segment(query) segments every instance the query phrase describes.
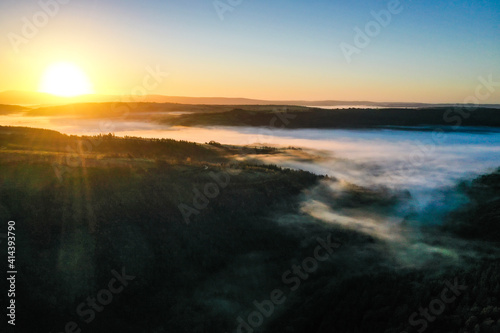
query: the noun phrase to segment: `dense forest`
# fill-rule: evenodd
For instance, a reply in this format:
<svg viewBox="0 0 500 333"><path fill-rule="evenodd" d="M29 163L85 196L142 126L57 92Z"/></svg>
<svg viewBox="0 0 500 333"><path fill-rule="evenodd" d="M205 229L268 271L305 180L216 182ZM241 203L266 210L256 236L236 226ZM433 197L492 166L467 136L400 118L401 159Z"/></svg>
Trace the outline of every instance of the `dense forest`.
<svg viewBox="0 0 500 333"><path fill-rule="evenodd" d="M418 233L422 237L408 245L391 242L333 224L327 224L304 213L301 203L309 192L323 190L322 184L338 180L306 172L239 161L236 157L248 154L280 154L276 149L227 146L215 143L199 144L180 141L116 137L112 134L89 137L69 136L53 131L15 127L0 127L0 221L16 220L18 278L17 293L19 332L64 332L68 331L111 332L275 332L317 333L338 332L484 332L500 332L500 260L498 255L500 236L500 171L458 184L456 189L468 197L468 203L449 215L443 224L416 228L409 222L397 227L401 235ZM374 211L390 211L409 198L407 194L347 185L345 194L334 203L336 208L366 207ZM101 291L116 288L117 274L122 276L123 289L106 299ZM318 247L325 257L305 274L310 258L316 258ZM423 252L423 248L442 249L433 253ZM424 264L410 263L425 256ZM102 302L92 307L89 298ZM400 261L402 253L413 259Z"/></svg>
<svg viewBox="0 0 500 333"><path fill-rule="evenodd" d="M178 117L164 119L164 123L187 126L213 125L236 126L258 126L288 128L372 128L383 127L410 126L426 126L453 127L464 126L468 127L479 126L500 127L500 121L499 110L492 108L460 107L405 109L394 108L390 109L336 109L332 110L313 108L302 110L284 107L270 107L264 111L255 111L250 108L236 108L230 111L211 113L199 112L182 115ZM276 117L280 119L271 120Z"/></svg>

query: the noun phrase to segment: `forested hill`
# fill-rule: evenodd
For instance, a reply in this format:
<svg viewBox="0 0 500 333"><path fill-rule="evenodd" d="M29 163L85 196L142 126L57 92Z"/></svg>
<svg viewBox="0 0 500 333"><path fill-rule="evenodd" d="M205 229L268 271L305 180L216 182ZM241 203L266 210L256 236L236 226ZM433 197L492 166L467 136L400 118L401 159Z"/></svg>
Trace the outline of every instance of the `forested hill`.
<svg viewBox="0 0 500 333"><path fill-rule="evenodd" d="M225 112L211 113L199 113L185 114L178 117L165 119L165 123L176 125L190 126L211 125L236 126L258 126L288 128L371 128L387 126L422 126L461 127L500 127L500 109L487 108L467 109L463 107L455 108L398 109L309 109L305 111L301 110L288 109L284 107L278 107L274 109L270 107L269 110L256 112L250 109L240 108Z"/></svg>
<svg viewBox="0 0 500 333"><path fill-rule="evenodd" d="M307 214L301 208L308 195L318 191L336 203L331 209L343 211L361 207L374 214L396 212L411 196L383 189L346 186L344 196L330 197L328 190L337 180L302 171L286 169L271 165L253 165L236 160L232 156L247 152L230 146L135 138L120 138L110 135L91 137L67 136L54 131L0 126L0 221L16 221L16 261L23 265L18 275L16 298L20 332L63 332L68 322L75 322L83 332L238 332L239 318L247 318L258 309L255 304L263 304L277 288L286 292L285 299L255 332L327 333L334 332L412 333L419 332L464 332L495 333L500 331L500 275L498 217L500 179L498 171L458 185L456 189L468 197L469 203L450 216L449 224L442 226L423 226L418 231L401 222L401 233L419 236L417 240L396 244L335 223L326 223ZM113 277L113 270L135 277L112 302L90 320L87 299L100 294ZM325 238L341 245L308 273L286 281L283 275L310 259ZM429 321L418 310L433 307L449 283L460 286L453 295L447 288L445 296L454 298ZM403 265L398 259L403 255L426 261L426 265ZM280 153L271 149L263 149L260 153ZM7 290L5 278L0 287ZM0 258L7 262L5 251Z"/></svg>
<svg viewBox="0 0 500 333"><path fill-rule="evenodd" d="M356 108L342 109L325 109L300 106L277 105L196 105L165 103L78 103L73 104L35 108L25 108L7 105L0 105L0 114L15 114L19 116L42 117L66 117L80 119L102 119L123 121L128 120L160 123L168 125L193 126L251 126L294 129L303 128L347 128L414 127L422 127L418 130L426 130L426 127L440 127L444 130L468 130L474 127L500 127L500 108L476 107L470 106L415 108L401 108L367 109Z"/></svg>

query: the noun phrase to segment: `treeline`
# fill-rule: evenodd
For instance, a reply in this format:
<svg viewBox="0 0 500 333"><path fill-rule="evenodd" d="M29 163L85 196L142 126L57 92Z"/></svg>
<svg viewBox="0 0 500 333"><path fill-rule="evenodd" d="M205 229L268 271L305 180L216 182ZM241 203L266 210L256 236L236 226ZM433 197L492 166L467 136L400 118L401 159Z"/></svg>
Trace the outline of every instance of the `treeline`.
<svg viewBox="0 0 500 333"><path fill-rule="evenodd" d="M174 160L184 160L221 162L226 160L224 151L215 149L210 146L198 144L191 142L168 139L149 139L133 137L116 137L112 134L88 136L65 135L55 131L40 129L17 127L10 127L0 126L0 147L7 151L12 150L39 152L54 152L79 155L98 154L109 155L113 157L148 158L160 158Z"/></svg>
<svg viewBox="0 0 500 333"><path fill-rule="evenodd" d="M469 108L461 107L409 109L336 109L332 110L322 109L295 110L291 109L274 109L270 108L266 111L257 112L245 109L234 109L228 112L206 113L197 113L181 115L177 117L165 119L164 122L173 125L192 126L209 125L232 126L248 126L271 127L295 129L300 128L372 128L390 126L419 126L464 127L481 126L500 127L500 110L492 108ZM283 122L272 120L280 113L284 118Z"/></svg>

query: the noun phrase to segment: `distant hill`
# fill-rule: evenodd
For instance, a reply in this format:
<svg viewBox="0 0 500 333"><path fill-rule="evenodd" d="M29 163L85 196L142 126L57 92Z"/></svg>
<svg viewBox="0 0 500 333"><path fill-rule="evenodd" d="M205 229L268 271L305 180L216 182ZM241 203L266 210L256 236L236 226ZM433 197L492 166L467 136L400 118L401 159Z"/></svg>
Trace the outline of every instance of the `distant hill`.
<svg viewBox="0 0 500 333"><path fill-rule="evenodd" d="M12 114L21 112L27 110L25 109L27 108L16 105L0 104L0 115Z"/></svg>
<svg viewBox="0 0 500 333"><path fill-rule="evenodd" d="M455 129L469 127L500 127L500 109L490 108L478 108L473 112L468 112L466 108L460 107L397 108L363 109L327 109L304 107L268 107L260 106L261 110L255 110L256 106L248 106L227 111L211 112L195 112L183 114L175 117L165 117L158 121L171 126L230 126L273 127L278 121L278 111L283 109L287 111L281 113L282 121L279 126L285 125L290 129L308 128L312 129L341 128L383 128L399 129L413 126L413 130L433 130L437 126L442 128ZM466 118L461 118L460 115L466 115Z"/></svg>
<svg viewBox="0 0 500 333"><path fill-rule="evenodd" d="M448 130L464 129L481 131L485 129L472 127L495 127L500 128L500 108L484 107L476 108L473 112L464 107L387 108L377 108L327 109L315 107L276 105L218 105L163 103L137 103L133 104L119 103L77 103L73 104L26 108L9 105L0 105L0 114L12 114L24 111L23 115L34 117L40 116L49 117L71 117L75 119L126 119L146 123L150 122L172 126L184 126L191 127L206 126L285 127L291 129L307 128L311 129L344 128L373 128L400 129L426 131L434 130L436 126Z"/></svg>
<svg viewBox="0 0 500 333"><path fill-rule="evenodd" d="M337 106L354 107L358 106L373 107L410 107L414 108L421 107L444 106L450 106L453 104L438 104L395 102L350 101L328 100L318 101L296 100L265 100L242 98L212 97L194 97L151 95L140 97L109 95L85 95L73 97L61 97L45 93L24 91L5 91L0 93L0 104L4 104L30 106L44 106L79 103L125 102L173 103L184 104L207 105L292 105L322 107L333 107ZM487 106L500 107L500 105L484 105Z"/></svg>

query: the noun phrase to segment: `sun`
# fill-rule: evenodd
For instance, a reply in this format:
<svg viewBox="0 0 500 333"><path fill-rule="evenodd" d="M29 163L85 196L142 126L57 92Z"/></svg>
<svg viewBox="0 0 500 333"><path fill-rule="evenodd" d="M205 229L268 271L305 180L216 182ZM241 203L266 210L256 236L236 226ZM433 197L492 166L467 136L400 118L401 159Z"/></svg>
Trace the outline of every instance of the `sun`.
<svg viewBox="0 0 500 333"><path fill-rule="evenodd" d="M69 97L94 93L92 85L84 71L74 64L65 62L60 62L50 65L45 71L41 81L39 91L65 97Z"/></svg>

